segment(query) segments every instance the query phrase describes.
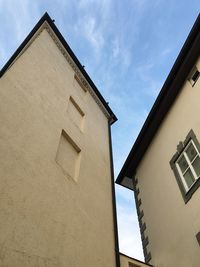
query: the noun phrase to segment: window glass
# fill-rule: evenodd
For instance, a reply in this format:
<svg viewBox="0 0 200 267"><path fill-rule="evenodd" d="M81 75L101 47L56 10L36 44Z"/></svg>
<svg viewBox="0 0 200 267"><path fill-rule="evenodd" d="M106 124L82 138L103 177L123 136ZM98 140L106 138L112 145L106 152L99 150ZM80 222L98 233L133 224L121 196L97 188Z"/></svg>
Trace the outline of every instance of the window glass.
<svg viewBox="0 0 200 267"><path fill-rule="evenodd" d="M200 71L196 70L191 79L195 82L196 82L199 76L199 72Z"/></svg>
<svg viewBox="0 0 200 267"><path fill-rule="evenodd" d="M197 154L197 152L193 144L191 142L186 151L188 157L191 162Z"/></svg>
<svg viewBox="0 0 200 267"><path fill-rule="evenodd" d="M199 177L200 175L200 160L199 155L194 161L192 164L193 167L195 171L197 176Z"/></svg>
<svg viewBox="0 0 200 267"><path fill-rule="evenodd" d="M194 183L194 179L195 180L193 175L190 169L188 169L184 175L185 180L189 188L192 187L190 186Z"/></svg>
<svg viewBox="0 0 200 267"><path fill-rule="evenodd" d="M178 162L180 168L182 172L183 174L185 170L186 170L188 166L188 164L184 156L182 156Z"/></svg>

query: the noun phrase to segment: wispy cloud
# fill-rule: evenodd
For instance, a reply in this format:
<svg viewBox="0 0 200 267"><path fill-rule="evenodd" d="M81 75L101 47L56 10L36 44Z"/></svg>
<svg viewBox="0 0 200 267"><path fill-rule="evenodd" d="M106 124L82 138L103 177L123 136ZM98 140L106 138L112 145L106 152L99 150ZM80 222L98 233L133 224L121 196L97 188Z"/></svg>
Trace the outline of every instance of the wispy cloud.
<svg viewBox="0 0 200 267"><path fill-rule="evenodd" d="M77 6L79 10L79 15L78 19L75 23L74 27L77 32L78 30L80 34L83 35L88 42L94 50L95 55L98 56L100 52L103 48L105 40L104 38L105 28L106 23L109 16L110 8L110 0L101 0L103 1L95 0L97 1L89 0L79 0Z"/></svg>
<svg viewBox="0 0 200 267"><path fill-rule="evenodd" d="M0 21L3 26L4 24L4 31L1 31L0 35L1 51L1 60L0 64L2 67L5 62L11 55L16 49L27 35L36 22L35 18L39 19L39 12L37 3L26 0L10 0L6 1L0 1ZM5 34L6 31L6 36Z"/></svg>
<svg viewBox="0 0 200 267"><path fill-rule="evenodd" d="M165 57L165 56L169 55L169 54L171 51L171 49L167 47L165 49L164 48L161 54L161 55Z"/></svg>
<svg viewBox="0 0 200 267"><path fill-rule="evenodd" d="M98 28L96 19L94 18L96 17L87 17L86 21L83 28L83 33L85 36L85 37L93 47L97 53L98 53L103 46L104 44L104 39L100 28Z"/></svg>
<svg viewBox="0 0 200 267"><path fill-rule="evenodd" d="M21 41L22 38L24 38L26 33L27 33L27 29L30 30L30 26L32 25L34 16L35 17L37 17L38 13L37 5L34 4L27 0L17 0L19 1L13 0L7 0L9 1L4 1L2 8L4 8L4 11L7 17L8 15L9 17L13 22L12 24L16 26L12 28L13 30L14 38L18 40L16 41ZM31 9L31 13L30 15L30 11Z"/></svg>

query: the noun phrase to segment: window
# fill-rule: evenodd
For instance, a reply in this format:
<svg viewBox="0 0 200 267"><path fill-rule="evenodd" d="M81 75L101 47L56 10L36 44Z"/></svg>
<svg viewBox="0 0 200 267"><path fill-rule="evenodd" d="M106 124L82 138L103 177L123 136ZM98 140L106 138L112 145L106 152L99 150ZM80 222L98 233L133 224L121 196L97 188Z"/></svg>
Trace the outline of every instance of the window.
<svg viewBox="0 0 200 267"><path fill-rule="evenodd" d="M66 175L67 176L70 178L72 178L76 181L77 181L79 173L80 163L80 154L81 150L77 145L71 138L64 130L62 130L56 156L56 161Z"/></svg>
<svg viewBox="0 0 200 267"><path fill-rule="evenodd" d="M185 141L184 142L180 142L178 146L177 147L177 151L170 162L172 168L177 179L178 184L181 190L183 197L186 203L189 199L190 199L192 195L200 185L200 146L198 141L193 131L191 130L187 136Z"/></svg>
<svg viewBox="0 0 200 267"><path fill-rule="evenodd" d="M192 86L194 86L198 79L200 75L200 73L196 66L192 69L192 70L189 76L189 80Z"/></svg>
<svg viewBox="0 0 200 267"><path fill-rule="evenodd" d="M176 162L176 166L178 170L180 176L182 180L184 187L186 191L187 192L199 177L200 175L200 160L199 153L193 141L191 139L190 141L186 147L183 151L180 156Z"/></svg>
<svg viewBox="0 0 200 267"><path fill-rule="evenodd" d="M84 113L80 107L71 95L69 99L68 112L70 117L73 121L79 128L79 129L83 130L84 118L85 114Z"/></svg>
<svg viewBox="0 0 200 267"><path fill-rule="evenodd" d="M199 76L199 72L197 69L192 76L191 78L194 83L196 82Z"/></svg>

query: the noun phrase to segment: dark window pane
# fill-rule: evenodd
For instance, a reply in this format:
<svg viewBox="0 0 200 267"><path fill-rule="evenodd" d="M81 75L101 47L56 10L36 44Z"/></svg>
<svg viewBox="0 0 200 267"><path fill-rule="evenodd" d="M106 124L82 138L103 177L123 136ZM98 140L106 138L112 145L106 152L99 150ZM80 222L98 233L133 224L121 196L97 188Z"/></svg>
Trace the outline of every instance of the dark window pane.
<svg viewBox="0 0 200 267"><path fill-rule="evenodd" d="M180 168L182 172L182 173L187 169L188 165L188 164L184 156L182 156L178 162Z"/></svg>
<svg viewBox="0 0 200 267"><path fill-rule="evenodd" d="M193 147L195 146L191 143L187 149L186 151L187 155L191 162L193 160L197 153L195 148Z"/></svg>
<svg viewBox="0 0 200 267"><path fill-rule="evenodd" d="M195 82L196 82L199 76L199 72L200 71L196 70L191 79Z"/></svg>
<svg viewBox="0 0 200 267"><path fill-rule="evenodd" d="M199 155L194 161L192 164L193 167L198 177L200 176L200 160Z"/></svg>
<svg viewBox="0 0 200 267"><path fill-rule="evenodd" d="M195 180L193 175L190 169L188 169L184 175L185 180L189 188L190 188L192 184L193 184Z"/></svg>

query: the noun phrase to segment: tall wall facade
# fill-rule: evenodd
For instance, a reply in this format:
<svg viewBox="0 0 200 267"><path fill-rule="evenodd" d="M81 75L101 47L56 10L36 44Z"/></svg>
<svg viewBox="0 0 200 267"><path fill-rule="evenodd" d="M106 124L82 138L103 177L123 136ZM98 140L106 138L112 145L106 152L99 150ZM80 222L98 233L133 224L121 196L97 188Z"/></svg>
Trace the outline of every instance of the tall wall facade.
<svg viewBox="0 0 200 267"><path fill-rule="evenodd" d="M177 146L184 141L191 129L192 129L197 138L200 142L200 107L199 103L200 95L200 78L193 87L190 81L186 80L182 90L177 97L173 105L161 125L156 135L151 143L138 168L136 175L137 180L136 191L138 208L141 216L140 221L143 232L143 237L148 238L148 242L146 242L146 251L151 253L152 258L150 262L153 266L166 267L173 267L178 266L185 267L189 266L198 267L200 260L200 247L196 235L200 230L200 216L199 209L200 189L198 188L189 200L185 203L173 171L170 165L170 161L177 150ZM200 59L196 64L197 68L200 69Z"/></svg>
<svg viewBox="0 0 200 267"><path fill-rule="evenodd" d="M130 257L120 253L120 259L121 267L148 267L153 265L145 264L145 263Z"/></svg>
<svg viewBox="0 0 200 267"><path fill-rule="evenodd" d="M113 218L112 195L109 144L108 119L100 107L69 64L48 32L45 28L0 79L0 177L0 266L28 266L43 266L98 267L115 266L115 252Z"/></svg>

